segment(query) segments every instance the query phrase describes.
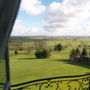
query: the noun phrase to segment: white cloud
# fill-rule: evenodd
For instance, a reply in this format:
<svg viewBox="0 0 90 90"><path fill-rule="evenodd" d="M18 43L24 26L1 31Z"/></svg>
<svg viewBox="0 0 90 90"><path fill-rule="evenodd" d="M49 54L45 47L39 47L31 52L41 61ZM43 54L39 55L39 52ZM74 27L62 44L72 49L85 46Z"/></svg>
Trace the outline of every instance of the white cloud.
<svg viewBox="0 0 90 90"><path fill-rule="evenodd" d="M62 34L67 35L73 35L77 34L78 35L83 35L81 34L86 35L84 34L85 33L83 32L88 33L90 29L88 29L86 30L88 32L84 32L86 31L84 30L83 31L83 26L83 25L80 24L85 22L85 20L87 20L90 16L90 0L65 0L61 3L59 2L55 2L53 3L49 6L47 11L47 15L44 21L45 21L45 26L44 24L45 30L56 33L57 34L64 35ZM80 27L77 26L80 25ZM86 27L88 26L84 26L85 27ZM90 23L90 20L89 21Z"/></svg>
<svg viewBox="0 0 90 90"><path fill-rule="evenodd" d="M27 36L36 36L47 35L48 33L48 32L40 28L33 26L35 27L32 26L31 30L30 30L26 32L27 34Z"/></svg>
<svg viewBox="0 0 90 90"><path fill-rule="evenodd" d="M15 24L13 28L13 30L11 35L17 36L21 35L25 35L24 34L28 29L27 28L21 20L17 20L16 19Z"/></svg>
<svg viewBox="0 0 90 90"><path fill-rule="evenodd" d="M25 22L21 20L16 20L16 22L13 29L12 35L28 36L43 35L58 36L62 35L66 36L64 35L78 36L76 35L81 36L90 36L90 19L87 18L90 18L90 0L64 0L62 3L58 2L51 3L51 5L47 8L46 12L47 10L47 16L45 17L44 24L44 29L42 29L33 25L32 27L27 26L23 23ZM43 6L39 0L22 0L22 5L21 3L22 10L24 10L28 13L34 15L40 14L41 13L45 10L45 7L46 6ZM44 9L41 10L41 6L44 7L44 8Z"/></svg>
<svg viewBox="0 0 90 90"><path fill-rule="evenodd" d="M39 29L35 27L32 27L31 32L34 33L38 33L39 31Z"/></svg>
<svg viewBox="0 0 90 90"><path fill-rule="evenodd" d="M22 10L28 13L29 14L33 15L37 15L45 11L45 6L43 5L42 4L40 0L22 0L21 5L21 10Z"/></svg>
<svg viewBox="0 0 90 90"><path fill-rule="evenodd" d="M79 25L78 27L72 28L74 27L68 28L66 29L67 28L64 29L63 27L62 29L58 28L56 29L58 30L55 30L52 32L38 28L39 27L32 26L31 29L28 25L28 27L24 24L22 20L16 20L14 27L13 26L13 31L11 35L14 36L38 36L42 35L55 36L61 36L59 35L63 36L61 35L66 36L67 34L67 36L71 35L72 36L89 36L90 34L90 22L86 22L83 27L83 28Z"/></svg>
<svg viewBox="0 0 90 90"><path fill-rule="evenodd" d="M25 23L21 20L16 20L15 25L14 23L13 32L12 30L11 36L29 36L42 35L46 35L47 33L47 31L46 31L34 26L30 27L24 24Z"/></svg>

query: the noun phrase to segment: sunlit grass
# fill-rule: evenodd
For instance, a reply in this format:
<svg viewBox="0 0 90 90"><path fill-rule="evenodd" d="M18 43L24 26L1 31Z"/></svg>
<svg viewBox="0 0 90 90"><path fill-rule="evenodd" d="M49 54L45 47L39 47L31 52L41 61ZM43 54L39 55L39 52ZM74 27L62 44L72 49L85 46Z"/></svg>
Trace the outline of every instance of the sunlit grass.
<svg viewBox="0 0 90 90"><path fill-rule="evenodd" d="M19 52L19 54L18 55L14 55L12 51L10 63L11 69L11 83L14 84L25 82L27 81L39 79L46 78L61 76L74 75L78 75L88 73L90 70L90 66L87 64L83 64L78 62L74 62L70 61L68 56L69 54L68 55L68 50L67 48L66 53L62 51L61 53L59 52L60 53L56 52L52 52L52 56L50 58L46 59L36 59L33 52L33 54L27 54L27 52Z"/></svg>

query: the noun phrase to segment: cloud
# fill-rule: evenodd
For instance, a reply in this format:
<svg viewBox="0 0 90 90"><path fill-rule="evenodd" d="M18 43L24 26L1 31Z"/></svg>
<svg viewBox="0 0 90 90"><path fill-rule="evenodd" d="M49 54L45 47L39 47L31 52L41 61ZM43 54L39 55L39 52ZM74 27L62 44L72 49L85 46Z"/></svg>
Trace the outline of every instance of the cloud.
<svg viewBox="0 0 90 90"><path fill-rule="evenodd" d="M73 27L65 29L67 28L64 29L63 27L63 29L59 28L56 29L58 30L51 31L53 32L45 30L38 27L33 26L30 28L29 26L25 25L23 21L21 20L16 20L15 24L13 28L13 30L11 36L46 36L44 35L51 36L90 36L90 22L89 21L85 23L84 23L83 27L79 25L77 27L73 28Z"/></svg>
<svg viewBox="0 0 90 90"><path fill-rule="evenodd" d="M11 34L12 35L16 36L23 35L24 35L24 34L28 29L22 21L23 20L16 20L14 25L13 30Z"/></svg>
<svg viewBox="0 0 90 90"><path fill-rule="evenodd" d="M44 12L46 7L43 5L42 4L40 0L22 0L21 5L21 10L22 10L31 15L37 15L43 12Z"/></svg>
<svg viewBox="0 0 90 90"><path fill-rule="evenodd" d="M21 9L25 11L30 14L35 15L37 15L41 13L46 9L47 14L45 16L44 23L42 24L44 28L45 29L43 29L39 27L37 27L33 25L31 27L26 25L24 22L25 21L20 20L16 20L16 22L13 29L12 35L29 36L41 35L42 37L42 35L55 36L63 36L61 35L66 36L90 36L90 0L63 0L63 2L62 3L58 2L54 2L49 5L47 9L45 6L42 5L43 4L39 1L41 0L22 0ZM45 8L40 11L41 7L42 6L43 7ZM38 8L36 7L40 7L40 8Z"/></svg>
<svg viewBox="0 0 90 90"><path fill-rule="evenodd" d="M75 33L78 35L82 35L83 32L85 32L85 30L83 30L83 27L82 23L84 23L86 19L87 20L90 16L90 0L63 0L63 2L62 3L58 2L51 3L51 4L48 8L47 12L47 16L45 18L44 23L45 21L44 25L45 24L44 26L45 30L52 32L56 33L54 32L56 32L60 34L61 36L61 33L66 35L71 34L71 35L75 35ZM84 27L88 27L86 26L84 26ZM90 30L86 29L88 30L87 32ZM90 20L89 21L90 23Z"/></svg>
<svg viewBox="0 0 90 90"><path fill-rule="evenodd" d="M34 33L38 33L39 31L39 29L35 27L32 27L31 32Z"/></svg>
<svg viewBox="0 0 90 90"><path fill-rule="evenodd" d="M27 35L30 36L38 36L46 34L45 33L45 31L37 27L33 26L32 26L30 31L27 31Z"/></svg>
<svg viewBox="0 0 90 90"><path fill-rule="evenodd" d="M34 26L30 27L25 24L22 20L16 20L14 25L13 30L11 34L11 36L35 36L35 35L37 36L40 35L38 36L42 35L46 35L47 33L47 31L46 31Z"/></svg>

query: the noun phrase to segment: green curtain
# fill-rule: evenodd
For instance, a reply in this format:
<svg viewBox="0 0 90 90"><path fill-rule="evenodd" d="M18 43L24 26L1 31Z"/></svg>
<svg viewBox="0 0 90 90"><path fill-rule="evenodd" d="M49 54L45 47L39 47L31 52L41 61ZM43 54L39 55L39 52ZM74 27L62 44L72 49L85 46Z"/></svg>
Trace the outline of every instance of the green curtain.
<svg viewBox="0 0 90 90"><path fill-rule="evenodd" d="M9 65L8 50L7 52L8 48L7 50L8 42L12 28L17 14L20 3L20 0L0 0L0 90L9 90L10 83L8 82L10 82L10 78L8 77L10 77L9 72Z"/></svg>

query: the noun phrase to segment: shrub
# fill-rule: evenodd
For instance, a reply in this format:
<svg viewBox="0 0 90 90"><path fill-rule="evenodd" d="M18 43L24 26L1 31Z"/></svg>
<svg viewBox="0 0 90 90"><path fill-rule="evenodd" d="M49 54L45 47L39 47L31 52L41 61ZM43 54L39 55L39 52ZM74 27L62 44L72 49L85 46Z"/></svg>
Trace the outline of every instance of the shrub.
<svg viewBox="0 0 90 90"><path fill-rule="evenodd" d="M40 59L41 58L46 58L50 57L50 51L46 49L39 49L35 52L35 56Z"/></svg>
<svg viewBox="0 0 90 90"><path fill-rule="evenodd" d="M77 47L75 51L75 56L79 56L80 55L80 51Z"/></svg>
<svg viewBox="0 0 90 90"><path fill-rule="evenodd" d="M21 46L19 50L22 51L23 49Z"/></svg>
<svg viewBox="0 0 90 90"><path fill-rule="evenodd" d="M80 56L80 51L77 47L76 49L72 49L70 53L70 56Z"/></svg>
<svg viewBox="0 0 90 90"><path fill-rule="evenodd" d="M89 55L90 57L90 53L89 51Z"/></svg>
<svg viewBox="0 0 90 90"><path fill-rule="evenodd" d="M18 53L18 51L16 50L14 52L16 56Z"/></svg>
<svg viewBox="0 0 90 90"><path fill-rule="evenodd" d="M82 45L77 46L80 47L82 47Z"/></svg>
<svg viewBox="0 0 90 90"><path fill-rule="evenodd" d="M88 55L87 50L86 48L83 48L81 55L82 56L87 56Z"/></svg>
<svg viewBox="0 0 90 90"><path fill-rule="evenodd" d="M70 56L74 56L75 54L75 50L73 48L70 53Z"/></svg>
<svg viewBox="0 0 90 90"><path fill-rule="evenodd" d="M60 44L59 44L55 45L55 46L54 50L57 51L61 51L63 48L64 47Z"/></svg>

